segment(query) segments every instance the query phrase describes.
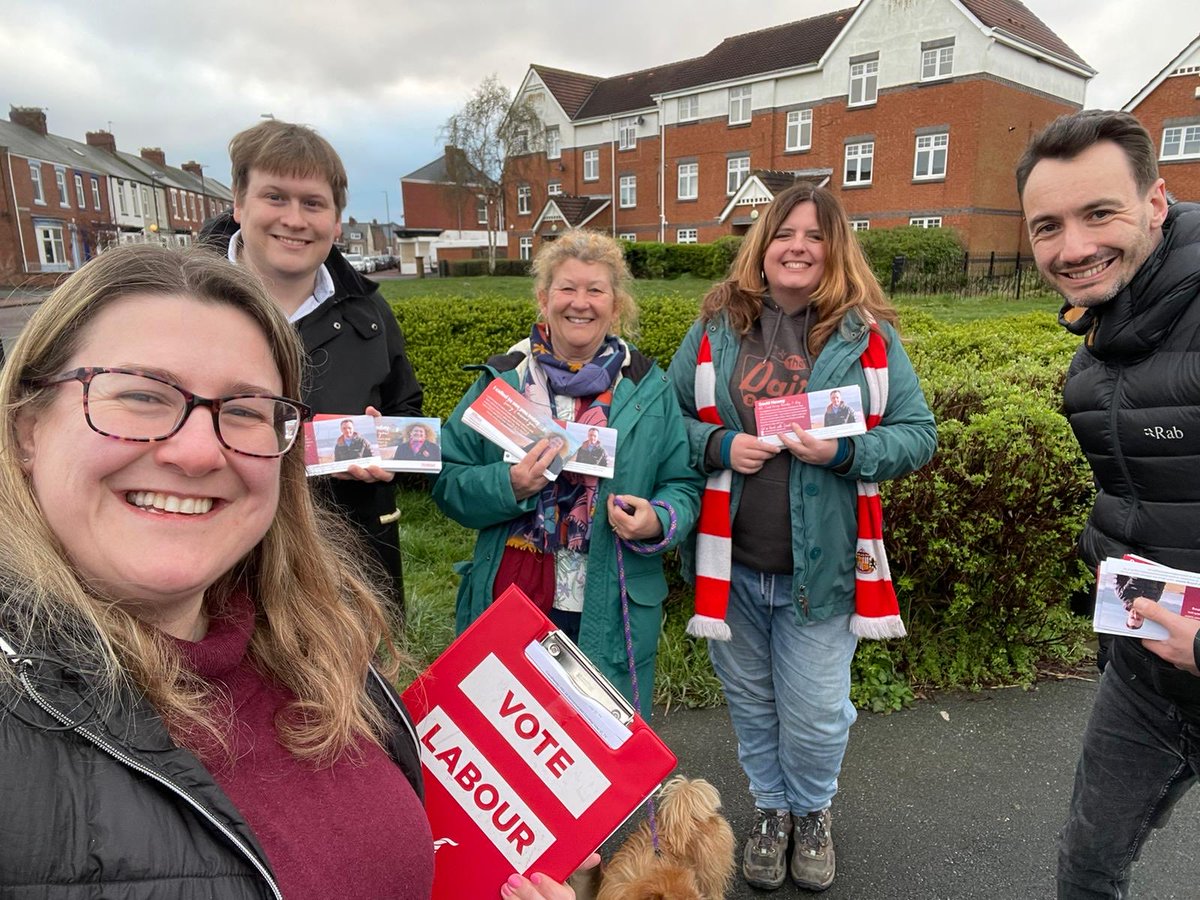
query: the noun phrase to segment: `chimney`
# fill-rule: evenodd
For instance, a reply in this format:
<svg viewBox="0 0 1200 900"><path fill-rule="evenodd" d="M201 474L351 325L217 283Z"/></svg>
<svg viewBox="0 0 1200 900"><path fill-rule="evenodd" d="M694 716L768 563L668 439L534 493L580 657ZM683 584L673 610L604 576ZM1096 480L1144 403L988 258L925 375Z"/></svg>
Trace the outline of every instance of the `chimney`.
<svg viewBox="0 0 1200 900"><path fill-rule="evenodd" d="M140 156L142 159L160 167L166 167L165 152L160 148L140 148Z"/></svg>
<svg viewBox="0 0 1200 900"><path fill-rule="evenodd" d="M105 150L115 155L116 153L116 147L115 138L111 132L103 130L86 133L86 143L90 146Z"/></svg>
<svg viewBox="0 0 1200 900"><path fill-rule="evenodd" d="M16 107L10 105L10 122L33 131L42 136L47 136L47 122L44 109L35 107Z"/></svg>
<svg viewBox="0 0 1200 900"><path fill-rule="evenodd" d="M195 161L187 161L180 166L182 170L202 180L204 178L202 165Z"/></svg>

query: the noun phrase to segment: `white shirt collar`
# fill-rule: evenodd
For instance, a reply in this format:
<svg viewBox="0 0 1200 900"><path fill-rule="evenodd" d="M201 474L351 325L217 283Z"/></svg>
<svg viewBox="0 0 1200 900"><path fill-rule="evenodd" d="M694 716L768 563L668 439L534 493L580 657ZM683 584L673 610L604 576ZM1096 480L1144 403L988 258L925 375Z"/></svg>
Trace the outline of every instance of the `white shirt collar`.
<svg viewBox="0 0 1200 900"><path fill-rule="evenodd" d="M316 273L313 292L289 317L289 322L296 323L317 309L334 294L335 288L332 278L326 266L322 262ZM241 233L239 228L230 238L227 254L229 260L238 265L238 255L241 244Z"/></svg>

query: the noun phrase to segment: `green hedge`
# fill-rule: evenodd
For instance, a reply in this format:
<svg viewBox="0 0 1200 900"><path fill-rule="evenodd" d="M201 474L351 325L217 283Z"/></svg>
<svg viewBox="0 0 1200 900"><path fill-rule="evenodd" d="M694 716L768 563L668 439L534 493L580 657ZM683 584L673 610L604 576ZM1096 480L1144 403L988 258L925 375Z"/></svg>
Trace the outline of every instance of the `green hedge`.
<svg viewBox="0 0 1200 900"><path fill-rule="evenodd" d="M488 259L472 259L468 260L450 260L444 261L444 277L466 277L485 276L489 275ZM496 259L494 275L501 276L528 276L530 269L530 261L518 259Z"/></svg>
<svg viewBox="0 0 1200 900"><path fill-rule="evenodd" d="M951 228L923 228L915 226L903 226L890 229L872 229L856 232L871 267L876 276L885 287L889 284L894 256L903 255L909 261L908 270L924 273L942 272L961 263L964 251L963 245L957 233Z"/></svg>
<svg viewBox="0 0 1200 900"><path fill-rule="evenodd" d="M921 472L884 485L888 555L911 636L905 641L861 642L854 668L853 700L861 706L882 710L899 708L922 686L977 688L986 684L1031 682L1042 667L1076 663L1085 656L1090 623L1069 614L1067 599L1086 585L1087 575L1075 555L1075 542L1093 498L1089 472L1059 408L1062 377L1077 341L1043 313L950 325L912 310L902 313L906 344L939 425L939 451ZM534 316L533 301L412 299L393 305L409 342L410 357L425 387L427 414L446 418L475 376L461 367L502 352L527 333ZM704 704L717 697L704 646L681 635L691 605L687 589L675 576L659 664L659 699ZM647 297L641 288L642 349L665 365L698 311L697 298L669 292Z"/></svg>
<svg viewBox="0 0 1200 900"><path fill-rule="evenodd" d="M710 244L672 244L653 242L624 242L625 257L635 278L642 279L655 279L670 278L688 274L714 281L724 278L740 246L742 238L737 236L725 236Z"/></svg>

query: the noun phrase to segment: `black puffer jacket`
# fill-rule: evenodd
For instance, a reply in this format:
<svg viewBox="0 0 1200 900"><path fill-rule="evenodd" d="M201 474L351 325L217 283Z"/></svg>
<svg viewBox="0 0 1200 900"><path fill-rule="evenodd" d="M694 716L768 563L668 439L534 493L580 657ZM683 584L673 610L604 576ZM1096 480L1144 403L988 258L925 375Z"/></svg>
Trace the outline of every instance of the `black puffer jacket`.
<svg viewBox="0 0 1200 900"><path fill-rule="evenodd" d="M41 658L16 665L26 672L27 682L0 681L0 900L135 900L166 897L176 900L276 898L280 895L263 852L245 820L193 754L174 745L160 719L145 702L130 701L100 716L92 706L95 699L81 676L58 663ZM368 680L368 693L394 728L387 749L418 792L422 794L415 733L395 693L373 671ZM12 665L0 655L0 667Z"/></svg>
<svg viewBox="0 0 1200 900"><path fill-rule="evenodd" d="M336 290L319 308L296 323L308 355L309 362L303 400L317 414L361 414L371 405L387 416L421 416L423 393L406 353L404 338L395 317L375 284L355 271L335 247L324 261ZM389 483L366 483L348 480L320 479L320 484L332 494L332 498L369 539L369 543L392 578L396 603L402 605L403 590L397 524L379 522L395 510L394 486ZM228 212L206 223L199 239L221 254L227 254L230 239L239 227Z"/></svg>
<svg viewBox="0 0 1200 900"><path fill-rule="evenodd" d="M1079 541L1081 556L1091 568L1106 557L1134 553L1169 566L1200 572L1200 478L1195 475L1200 453L1200 204L1175 204L1164 222L1164 239L1122 292L1110 301L1082 312L1065 306L1061 320L1070 331L1086 336L1071 364L1064 390L1065 412L1091 467L1098 491L1095 505ZM1126 676L1147 678L1165 696L1184 707L1192 717L1200 718L1200 679L1175 669L1147 652L1136 638L1115 638L1112 651L1113 665Z"/></svg>

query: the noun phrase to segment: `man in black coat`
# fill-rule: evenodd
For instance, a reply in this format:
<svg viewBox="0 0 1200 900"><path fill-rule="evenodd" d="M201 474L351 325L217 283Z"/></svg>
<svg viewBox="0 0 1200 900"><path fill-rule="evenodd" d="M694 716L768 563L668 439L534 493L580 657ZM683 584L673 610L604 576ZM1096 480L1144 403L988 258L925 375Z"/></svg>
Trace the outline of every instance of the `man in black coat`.
<svg viewBox="0 0 1200 900"><path fill-rule="evenodd" d="M1088 111L1061 117L1032 139L1017 168L1017 184L1038 269L1066 301L1059 321L1084 339L1071 365L1064 388L1064 410L1094 473L1098 497L1079 542L1084 561L1092 568L1105 558L1135 554L1175 568L1200 571L1200 480L1195 477L1195 459L1200 453L1200 206L1169 203L1150 136L1135 118L1123 112ZM1083 743L1068 820L1059 838L1058 898L1129 897L1130 868L1151 829L1164 824L1174 803L1195 783L1200 767L1200 621L1174 614L1147 597L1128 598L1131 612L1165 626L1166 641L1113 636Z"/></svg>
<svg viewBox="0 0 1200 900"><path fill-rule="evenodd" d="M346 203L347 178L342 162L330 144L310 128L270 119L241 132L230 143L234 210L206 224L200 239L256 272L283 311L297 327L307 349L310 365L304 399L316 414L421 415L422 391L405 352L404 338L392 312L374 284L355 271L333 244L341 232L341 215ZM377 466L353 466L348 473L323 478L319 489L355 524L391 580L392 603L396 614L403 617L403 587L393 475Z"/></svg>

